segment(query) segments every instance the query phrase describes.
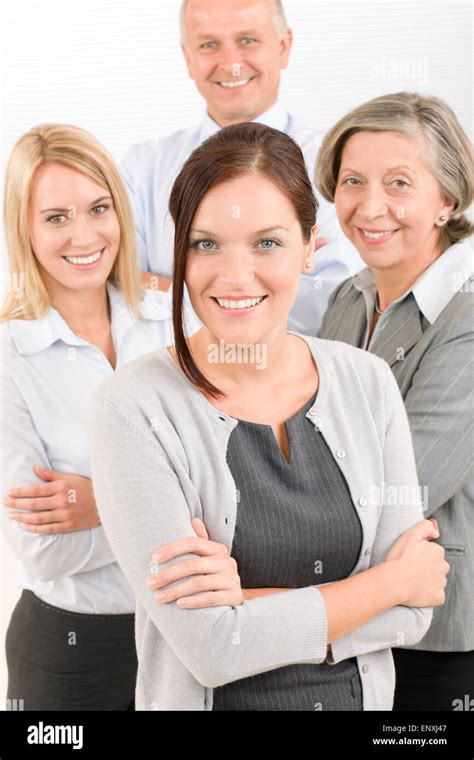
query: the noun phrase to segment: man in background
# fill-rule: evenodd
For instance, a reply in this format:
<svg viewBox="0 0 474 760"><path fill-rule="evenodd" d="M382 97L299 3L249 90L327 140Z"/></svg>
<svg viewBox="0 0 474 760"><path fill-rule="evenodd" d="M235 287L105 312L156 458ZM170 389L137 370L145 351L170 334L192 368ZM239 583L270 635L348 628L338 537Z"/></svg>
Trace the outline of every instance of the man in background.
<svg viewBox="0 0 474 760"><path fill-rule="evenodd" d="M147 286L167 290L172 276L174 227L168 211L169 196L176 176L191 153L200 143L219 129L236 123L255 121L283 131L297 141L303 152L309 176L313 178L315 160L322 136L301 124L279 102L281 71L287 67L293 39L292 31L288 26L281 0L192 0L183 0L180 16L182 48L189 74L206 103L206 111L200 123L194 127L174 132L154 145L149 142L133 145L122 162L122 170L134 211L140 264ZM289 330L316 335L330 294L338 284L364 266L356 250L341 232L333 205L319 197L317 253L314 270L301 276L295 304L290 315ZM314 84L308 80L308 96L317 85L316 76Z"/></svg>

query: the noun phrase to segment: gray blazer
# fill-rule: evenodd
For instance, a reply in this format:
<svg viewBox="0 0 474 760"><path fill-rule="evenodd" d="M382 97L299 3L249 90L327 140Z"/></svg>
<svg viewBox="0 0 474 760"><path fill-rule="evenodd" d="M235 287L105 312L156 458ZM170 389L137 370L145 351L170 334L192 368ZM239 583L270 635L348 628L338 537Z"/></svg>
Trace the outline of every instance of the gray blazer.
<svg viewBox="0 0 474 760"><path fill-rule="evenodd" d="M397 380L408 414L413 441L420 485L428 497L423 506L425 515L436 517L440 530L440 541L446 552L446 559L450 565L445 605L435 608L432 625L421 641L410 648L435 651L469 651L474 649L474 510L473 453L474 409L473 387L474 331L474 279L471 275L453 295L447 291L460 273L460 261L472 269L472 250L458 244L442 255L457 257L441 261L421 280L418 294L415 286L405 298L393 304L381 330L376 330L368 350L387 361ZM337 287L332 295L318 337L349 343L364 348L369 309L366 300L370 285L366 269ZM422 312L419 303L426 306Z"/></svg>

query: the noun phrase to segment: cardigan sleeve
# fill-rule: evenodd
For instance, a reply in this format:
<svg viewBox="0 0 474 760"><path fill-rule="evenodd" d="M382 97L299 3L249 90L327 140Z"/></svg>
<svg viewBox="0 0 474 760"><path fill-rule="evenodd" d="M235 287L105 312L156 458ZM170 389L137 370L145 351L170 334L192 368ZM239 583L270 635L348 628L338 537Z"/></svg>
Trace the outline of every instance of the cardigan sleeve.
<svg viewBox="0 0 474 760"><path fill-rule="evenodd" d="M131 415L97 390L93 396L89 414L90 448L93 485L99 512L114 553L148 618L146 626L155 626L182 663L203 686L211 688L293 663L322 663L327 653L327 621L324 600L316 585L250 600L236 607L224 605L208 608L187 610L179 608L175 601L161 606L155 599L156 592L147 588L153 554L160 546L194 534L189 507L177 475L159 441L150 429L142 429ZM197 555L187 554L163 564L162 569Z"/></svg>
<svg viewBox="0 0 474 760"><path fill-rule="evenodd" d="M385 377L387 420L383 450L385 491L375 538L371 552L370 567L382 563L388 552L400 535L413 525L424 519L419 491L415 460L406 411L397 383L388 364L381 362ZM332 643L332 654L328 655L327 662L336 663L348 658L387 648L413 645L420 641L430 626L433 613L433 608L417 608L399 605L384 612ZM393 493L398 494L399 504L393 504Z"/></svg>

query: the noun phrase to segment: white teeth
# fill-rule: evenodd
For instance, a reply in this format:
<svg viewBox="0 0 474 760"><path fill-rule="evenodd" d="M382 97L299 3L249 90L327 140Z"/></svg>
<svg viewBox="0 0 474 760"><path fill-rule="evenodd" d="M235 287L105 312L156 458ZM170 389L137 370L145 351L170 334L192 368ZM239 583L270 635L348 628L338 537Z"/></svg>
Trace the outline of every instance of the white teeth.
<svg viewBox="0 0 474 760"><path fill-rule="evenodd" d="M67 261L73 264L91 264L97 261L100 257L102 252L100 251L87 257L77 257L67 256L65 257Z"/></svg>
<svg viewBox="0 0 474 760"><path fill-rule="evenodd" d="M376 239L388 236L389 235L396 231L397 230L388 230L380 232L375 233L367 231L368 230L363 230L363 233L365 237Z"/></svg>
<svg viewBox="0 0 474 760"><path fill-rule="evenodd" d="M250 80L250 78L246 79L245 79L233 81L223 81L219 83L222 86L228 88L232 88L245 86Z"/></svg>
<svg viewBox="0 0 474 760"><path fill-rule="evenodd" d="M222 308L229 309L243 309L252 307L257 305L265 298L263 297L256 298L236 301L225 300L217 298L216 299L219 304Z"/></svg>

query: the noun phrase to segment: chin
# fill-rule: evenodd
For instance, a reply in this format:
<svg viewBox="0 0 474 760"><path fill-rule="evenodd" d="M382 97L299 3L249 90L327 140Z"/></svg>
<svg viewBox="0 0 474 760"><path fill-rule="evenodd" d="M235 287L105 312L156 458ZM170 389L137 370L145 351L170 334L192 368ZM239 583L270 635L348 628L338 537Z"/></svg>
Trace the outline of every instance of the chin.
<svg viewBox="0 0 474 760"><path fill-rule="evenodd" d="M258 333L248 331L242 330L229 331L225 332L217 330L214 334L215 334L218 342L221 341L226 344L238 345L254 343L258 342L260 335L260 330Z"/></svg>

